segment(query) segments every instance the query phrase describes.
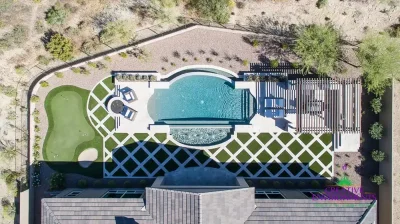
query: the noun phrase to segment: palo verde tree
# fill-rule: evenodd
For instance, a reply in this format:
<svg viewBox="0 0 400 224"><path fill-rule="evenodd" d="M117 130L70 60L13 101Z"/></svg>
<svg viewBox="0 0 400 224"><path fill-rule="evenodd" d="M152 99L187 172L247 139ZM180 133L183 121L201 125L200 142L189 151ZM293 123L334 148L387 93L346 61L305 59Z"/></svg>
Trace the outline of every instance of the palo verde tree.
<svg viewBox="0 0 400 224"><path fill-rule="evenodd" d="M295 44L294 51L302 60L303 67L306 73L310 71L314 67L318 73L323 74L328 74L332 73L336 69L338 60L341 54L340 47L340 39L339 32L331 25L317 25L313 24L299 29L296 40Z"/></svg>
<svg viewBox="0 0 400 224"><path fill-rule="evenodd" d="M381 33L367 36L360 45L357 55L360 61L364 76L364 84L368 92L376 94L378 96L382 96L387 86L390 86L392 78L399 79L400 77L400 38L391 37L386 33Z"/></svg>

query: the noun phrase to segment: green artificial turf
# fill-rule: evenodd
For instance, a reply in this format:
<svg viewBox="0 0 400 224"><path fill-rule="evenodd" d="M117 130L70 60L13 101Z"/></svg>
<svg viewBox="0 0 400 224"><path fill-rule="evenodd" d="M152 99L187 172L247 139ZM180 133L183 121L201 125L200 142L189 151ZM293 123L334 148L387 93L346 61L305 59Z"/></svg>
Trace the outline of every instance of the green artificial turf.
<svg viewBox="0 0 400 224"><path fill-rule="evenodd" d="M96 130L90 124L86 109L89 91L73 86L61 86L50 91L45 100L45 108L48 118L49 125L42 152L44 160L54 169L60 172L71 173L78 173L89 176L98 177L102 175L102 152L103 142L102 138ZM87 148L96 148L98 151L98 159L87 169L80 167L77 161L80 153Z"/></svg>
<svg viewBox="0 0 400 224"><path fill-rule="evenodd" d="M111 90L112 90L116 87L115 86L112 80L112 77L110 77L105 79L104 78L103 83Z"/></svg>
<svg viewBox="0 0 400 224"><path fill-rule="evenodd" d="M104 99L108 94L108 91L100 84L98 85L97 85L93 91L93 94L100 100Z"/></svg>

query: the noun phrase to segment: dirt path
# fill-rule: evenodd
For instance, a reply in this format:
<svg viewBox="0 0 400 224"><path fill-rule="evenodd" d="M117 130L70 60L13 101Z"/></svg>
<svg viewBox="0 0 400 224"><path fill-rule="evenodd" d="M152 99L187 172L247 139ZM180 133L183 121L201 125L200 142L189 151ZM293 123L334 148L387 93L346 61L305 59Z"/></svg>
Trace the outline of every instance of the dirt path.
<svg viewBox="0 0 400 224"><path fill-rule="evenodd" d="M37 13L39 5L37 4L33 4L32 11L31 10L31 15L29 23L29 36L34 36L35 34L34 32L37 15Z"/></svg>

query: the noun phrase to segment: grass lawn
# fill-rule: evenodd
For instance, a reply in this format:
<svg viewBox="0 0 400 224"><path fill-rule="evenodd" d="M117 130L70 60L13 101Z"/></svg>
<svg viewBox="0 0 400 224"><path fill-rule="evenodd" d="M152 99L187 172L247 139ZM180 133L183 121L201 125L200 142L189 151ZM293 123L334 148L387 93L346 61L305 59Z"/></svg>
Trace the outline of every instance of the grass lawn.
<svg viewBox="0 0 400 224"><path fill-rule="evenodd" d="M102 169L96 170L92 169L97 163L101 164L102 158L102 148L103 142L102 138L98 133L91 125L87 116L86 110L86 106L89 94L89 91L72 86L62 86L52 90L47 96L45 102L45 107L48 118L49 126L43 147L43 158L51 167L61 172L81 173L82 174L92 176L102 175ZM77 161L79 154L84 150L91 147L96 148L99 156L95 163L86 169L80 167ZM70 165L65 166L66 162Z"/></svg>

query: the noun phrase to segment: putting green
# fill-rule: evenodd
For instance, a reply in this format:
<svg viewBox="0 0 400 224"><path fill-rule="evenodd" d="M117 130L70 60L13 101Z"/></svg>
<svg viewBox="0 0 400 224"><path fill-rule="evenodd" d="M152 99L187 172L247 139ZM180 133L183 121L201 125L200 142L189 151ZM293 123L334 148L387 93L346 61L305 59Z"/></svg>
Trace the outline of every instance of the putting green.
<svg viewBox="0 0 400 224"><path fill-rule="evenodd" d="M48 139L46 147L46 157L51 159L53 161L73 161L76 147L83 142L91 140L95 137L95 131L86 120L84 114L85 105L84 104L81 95L73 91L64 91L58 93L50 99L50 109L49 113L53 119L53 127L48 134Z"/></svg>
<svg viewBox="0 0 400 224"><path fill-rule="evenodd" d="M50 91L45 100L45 107L48 119L49 126L43 147L43 157L46 162L55 169L64 172L81 173L85 175L92 175L97 176L91 168L95 168L94 163L84 170L77 163L79 155L82 151L89 147L98 150L98 155L102 155L103 140L97 131L91 125L88 117L86 107L90 91L73 86L61 86ZM102 163L102 156L99 156L95 162Z"/></svg>

